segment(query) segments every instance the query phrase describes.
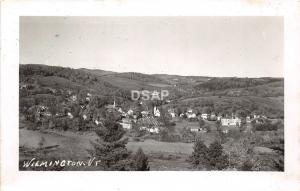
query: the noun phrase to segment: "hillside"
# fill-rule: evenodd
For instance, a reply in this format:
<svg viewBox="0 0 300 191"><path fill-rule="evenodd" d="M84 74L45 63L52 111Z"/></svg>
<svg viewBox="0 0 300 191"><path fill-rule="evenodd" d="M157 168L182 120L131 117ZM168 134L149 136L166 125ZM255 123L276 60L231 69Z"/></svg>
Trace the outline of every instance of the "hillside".
<svg viewBox="0 0 300 191"><path fill-rule="evenodd" d="M168 90L170 94L168 98L173 102L165 106L179 107L185 109L189 107L194 107L201 111L209 110L226 113L241 111L263 113L272 117L283 117L283 107L284 85L283 79L277 78L225 78L194 76L185 76L161 74L150 75L132 72L120 73L110 71L85 69L75 69L52 66L28 64L29 65L20 65L20 103L21 106L33 103L37 105L42 103L47 105L64 103L65 98L69 93L78 95L79 97L89 92L96 96L104 98L107 103L111 103L115 100L126 108L135 103L130 98L130 90L146 90L153 91ZM21 88L26 84L26 88Z"/></svg>

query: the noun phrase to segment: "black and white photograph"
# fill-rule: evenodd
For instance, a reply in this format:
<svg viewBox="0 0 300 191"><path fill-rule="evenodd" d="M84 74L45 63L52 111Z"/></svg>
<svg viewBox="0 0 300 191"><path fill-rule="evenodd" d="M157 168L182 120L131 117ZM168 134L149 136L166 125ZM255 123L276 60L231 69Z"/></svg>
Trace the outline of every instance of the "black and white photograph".
<svg viewBox="0 0 300 191"><path fill-rule="evenodd" d="M82 16L20 16L19 22L19 171L277 171L281 172L285 170L284 149L284 120L283 25L283 16L257 16L253 17L237 16L177 16L173 17L163 16L129 16L125 17L109 16L86 17Z"/></svg>

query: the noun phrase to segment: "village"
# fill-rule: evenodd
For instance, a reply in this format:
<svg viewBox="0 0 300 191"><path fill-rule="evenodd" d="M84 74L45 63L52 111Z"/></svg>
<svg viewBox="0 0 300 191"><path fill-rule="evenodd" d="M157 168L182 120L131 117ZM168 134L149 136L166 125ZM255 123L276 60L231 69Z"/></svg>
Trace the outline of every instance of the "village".
<svg viewBox="0 0 300 191"><path fill-rule="evenodd" d="M160 88L151 86L148 91L146 89L148 82L144 82L142 87L134 89L134 98L130 97L130 89L123 89L103 82L103 78L82 72L62 69L67 73L51 72L53 68L32 70L26 70L27 65L22 72L21 80L19 84L19 116L21 162L35 155L39 149L48 149L51 154L41 156L47 158L52 156L56 158L69 157L80 160L85 160L89 155L89 150L93 149L93 142L97 141L99 137L97 133L102 130L110 133L114 131L120 131L122 135L121 140L127 140L124 144L129 152L136 152L141 148L147 156L152 170L188 170L195 169L190 160L195 145L202 141L207 148L216 143L222 147L222 153L231 159L225 167L243 171L249 160L256 159L250 169L256 170L255 164L259 164L266 157L274 162L263 165L259 165L259 169L271 169L282 170L283 144L283 114L280 110L281 106L278 98L273 97L233 96L224 92L220 95L215 95L217 91L213 91L209 94L201 93L194 95L196 89L180 85L172 86L157 84ZM131 74L123 80L133 79L136 74ZM38 73L33 76L32 71ZM267 84L269 79L265 79Z"/></svg>
<svg viewBox="0 0 300 191"><path fill-rule="evenodd" d="M137 127L138 130L147 132L151 134L158 134L162 129L166 128L161 119L162 118L168 119L174 126L179 121L197 122L202 120L215 125L221 133L227 134L230 130L247 131L251 132L252 123L263 123L268 119L265 115L253 114L242 117L233 113L229 115L227 114L219 114L212 111L211 113L201 113L190 107L185 110L187 111L180 113L176 113L176 108L168 106L156 105L152 107L147 104L147 100L139 100L132 104L124 108L114 100L112 103L104 105L104 111L116 115L118 122L125 130L130 131L133 127ZM61 93L64 95L64 99L63 103L59 105L56 113L51 112L48 106L40 104L30 107L26 116L22 116L28 119L33 118L37 123L41 122L42 126L45 124L53 124L49 121L55 121L55 119L64 119L72 120L77 117L86 123L93 123L95 128L100 127L105 119L97 109L93 109L91 105L92 100L97 99L91 92L81 93L80 96L70 90L66 90ZM208 130L204 123L197 123L200 125L185 126L190 132L201 133L206 133ZM77 115L72 111L75 105L80 106L79 111L77 109ZM20 90L22 90L28 86L21 83ZM51 94L57 94L56 90L51 89ZM153 91L152 94L157 97L157 91ZM170 103L172 101L167 99L166 104Z"/></svg>

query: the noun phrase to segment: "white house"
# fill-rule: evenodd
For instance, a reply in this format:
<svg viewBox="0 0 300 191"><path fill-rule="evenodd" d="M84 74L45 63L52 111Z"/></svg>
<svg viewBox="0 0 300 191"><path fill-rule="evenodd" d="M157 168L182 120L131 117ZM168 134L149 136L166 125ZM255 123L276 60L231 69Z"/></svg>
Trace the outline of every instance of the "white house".
<svg viewBox="0 0 300 191"><path fill-rule="evenodd" d="M193 132L198 132L199 130L199 128L190 128L190 131Z"/></svg>
<svg viewBox="0 0 300 191"><path fill-rule="evenodd" d="M170 113L170 114L172 118L175 118L176 116L177 115L173 112Z"/></svg>
<svg viewBox="0 0 300 191"><path fill-rule="evenodd" d="M120 125L125 129L131 129L132 127L132 123L130 119L128 118L123 118L121 123L120 121Z"/></svg>
<svg viewBox="0 0 300 191"><path fill-rule="evenodd" d="M196 118L196 114L194 113L186 113L187 118L190 119Z"/></svg>
<svg viewBox="0 0 300 191"><path fill-rule="evenodd" d="M222 118L221 121L221 125L224 126L232 126L239 127L241 124L241 119L236 117L237 118Z"/></svg>
<svg viewBox="0 0 300 191"><path fill-rule="evenodd" d="M73 119L73 115L69 112L67 114L70 119Z"/></svg>
<svg viewBox="0 0 300 191"><path fill-rule="evenodd" d="M133 111L134 110L130 109L127 111L127 114L131 116L132 114L133 116Z"/></svg>
<svg viewBox="0 0 300 191"><path fill-rule="evenodd" d="M207 113L203 113L202 115L201 113L201 118L207 120L208 118L208 114Z"/></svg>
<svg viewBox="0 0 300 191"><path fill-rule="evenodd" d="M175 113L174 109L169 109L168 112L171 117L174 118L176 117L176 113Z"/></svg>
<svg viewBox="0 0 300 191"><path fill-rule="evenodd" d="M145 117L149 115L149 112L147 111L142 111L141 113L143 117Z"/></svg>
<svg viewBox="0 0 300 191"><path fill-rule="evenodd" d="M138 129L147 131L149 132L152 133L159 133L159 128L157 127L148 127L142 126Z"/></svg>
<svg viewBox="0 0 300 191"><path fill-rule="evenodd" d="M148 131L151 133L159 133L159 131L158 127L154 127L152 128L148 128Z"/></svg>
<svg viewBox="0 0 300 191"><path fill-rule="evenodd" d="M192 109L188 109L186 113L187 118L190 119L196 118L196 114L192 112L194 111Z"/></svg>
<svg viewBox="0 0 300 191"><path fill-rule="evenodd" d="M206 133L207 131L207 130L202 128L196 127L191 127L190 130L192 132L199 132Z"/></svg>

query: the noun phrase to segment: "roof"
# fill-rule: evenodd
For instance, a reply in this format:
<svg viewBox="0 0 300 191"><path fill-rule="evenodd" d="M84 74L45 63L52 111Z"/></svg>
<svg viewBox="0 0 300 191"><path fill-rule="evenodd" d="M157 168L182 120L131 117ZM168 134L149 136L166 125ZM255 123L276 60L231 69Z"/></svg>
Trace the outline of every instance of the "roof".
<svg viewBox="0 0 300 191"><path fill-rule="evenodd" d="M155 118L151 116L152 117L145 117L138 119L137 123L140 125L144 125L149 126L149 125L154 126L159 126L160 124Z"/></svg>

